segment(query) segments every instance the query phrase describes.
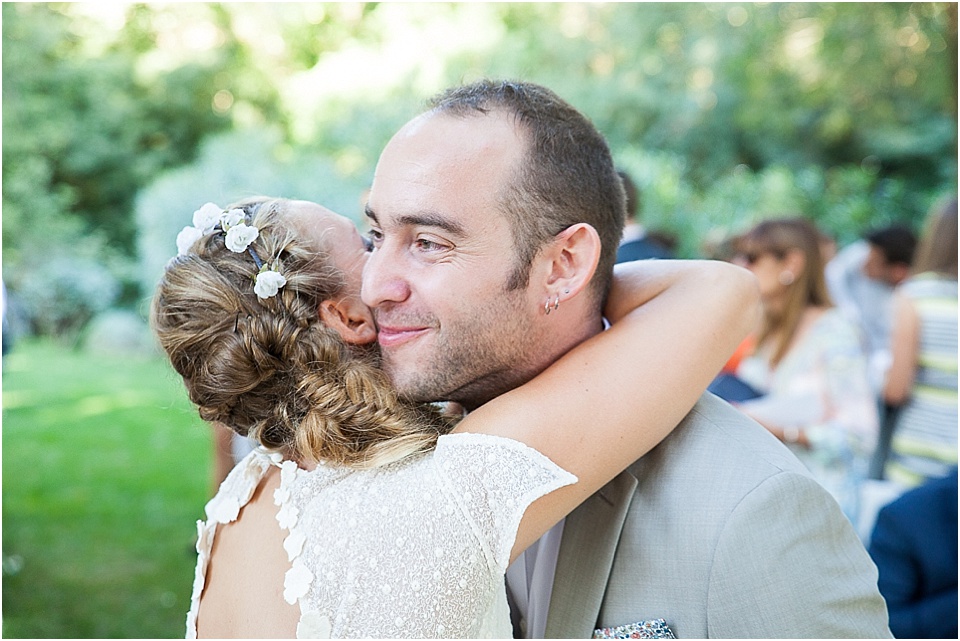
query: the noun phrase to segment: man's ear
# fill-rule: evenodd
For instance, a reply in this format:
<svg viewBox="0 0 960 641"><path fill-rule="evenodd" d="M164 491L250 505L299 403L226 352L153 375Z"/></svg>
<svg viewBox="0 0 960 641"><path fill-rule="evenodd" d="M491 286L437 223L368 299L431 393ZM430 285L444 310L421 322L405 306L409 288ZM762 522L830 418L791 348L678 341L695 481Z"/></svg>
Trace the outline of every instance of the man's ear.
<svg viewBox="0 0 960 641"><path fill-rule="evenodd" d="M368 344L377 341L377 333L374 321L369 308L358 300L346 298L338 300L328 299L321 302L319 312L321 320L328 326L338 332L344 342L348 344L359 345Z"/></svg>
<svg viewBox="0 0 960 641"><path fill-rule="evenodd" d="M545 285L549 296L558 296L561 302L577 294L589 284L596 270L601 254L601 242L595 227L585 223L577 223L560 232L547 247L545 257L548 261Z"/></svg>

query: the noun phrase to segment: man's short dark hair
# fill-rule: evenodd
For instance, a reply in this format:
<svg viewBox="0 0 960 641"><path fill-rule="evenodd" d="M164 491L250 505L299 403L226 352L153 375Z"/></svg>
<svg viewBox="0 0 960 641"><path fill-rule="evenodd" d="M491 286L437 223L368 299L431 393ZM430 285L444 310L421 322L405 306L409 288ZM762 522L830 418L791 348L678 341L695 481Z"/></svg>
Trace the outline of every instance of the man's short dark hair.
<svg viewBox="0 0 960 641"><path fill-rule="evenodd" d="M617 173L620 177L624 188L626 205L626 217L638 218L639 209L639 194L636 186L629 174L619 169Z"/></svg>
<svg viewBox="0 0 960 641"><path fill-rule="evenodd" d="M592 284L598 306L602 304L612 281L612 271L626 216L624 192L621 179L616 172L607 143L591 122L574 108L547 88L529 82L484 80L472 84L449 89L431 100L430 107L435 112L461 117L500 111L513 116L528 144L515 179L498 197L517 237L517 264L508 284L511 289L527 286L532 262L538 251L558 234L573 224L588 223L598 231L602 247L600 259Z"/></svg>
<svg viewBox="0 0 960 641"><path fill-rule="evenodd" d="M889 264L901 264L909 267L912 263L917 243L917 238L910 228L904 225L897 224L873 230L863 236L866 241L879 249Z"/></svg>

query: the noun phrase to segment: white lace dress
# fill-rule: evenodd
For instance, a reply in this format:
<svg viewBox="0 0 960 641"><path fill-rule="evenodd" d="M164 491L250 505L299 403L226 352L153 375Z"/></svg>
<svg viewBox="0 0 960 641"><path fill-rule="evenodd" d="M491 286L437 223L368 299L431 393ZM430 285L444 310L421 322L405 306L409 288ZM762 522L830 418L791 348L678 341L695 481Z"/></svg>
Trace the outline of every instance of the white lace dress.
<svg viewBox="0 0 960 641"><path fill-rule="evenodd" d="M190 612L187 617L187 638L195 638L198 607L217 525L234 521L271 465L281 467L281 483L273 498L279 507L278 526L288 532L283 544L292 565L285 575L284 599L300 606L297 638L510 638L512 634L503 579L522 514L535 499L578 480L535 450L513 440L486 435L466 433L440 436L436 450L368 471L321 465L310 472L257 448L233 469L206 508L207 522L199 521L198 558Z"/></svg>

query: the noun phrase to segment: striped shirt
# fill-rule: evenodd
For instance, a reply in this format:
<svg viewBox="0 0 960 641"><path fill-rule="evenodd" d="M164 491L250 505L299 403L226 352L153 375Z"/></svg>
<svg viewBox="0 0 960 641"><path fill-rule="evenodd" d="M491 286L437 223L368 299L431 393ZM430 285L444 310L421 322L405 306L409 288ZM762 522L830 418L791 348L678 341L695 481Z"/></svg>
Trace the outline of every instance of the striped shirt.
<svg viewBox="0 0 960 641"><path fill-rule="evenodd" d="M945 475L958 459L958 280L931 273L924 273L905 281L899 290L912 301L920 321L920 329L917 373L910 398L901 410L891 445L891 459L886 468L888 478L908 486L915 486L928 479Z"/></svg>

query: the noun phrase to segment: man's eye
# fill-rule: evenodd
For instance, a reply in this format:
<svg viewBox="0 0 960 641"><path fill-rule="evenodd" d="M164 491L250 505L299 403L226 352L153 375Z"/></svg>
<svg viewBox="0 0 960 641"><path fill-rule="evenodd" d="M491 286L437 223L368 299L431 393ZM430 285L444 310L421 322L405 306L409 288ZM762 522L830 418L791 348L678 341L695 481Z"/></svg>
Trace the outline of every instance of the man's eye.
<svg viewBox="0 0 960 641"><path fill-rule="evenodd" d="M428 239L420 238L415 241L418 249L429 252L442 250L446 247L434 241Z"/></svg>
<svg viewBox="0 0 960 641"><path fill-rule="evenodd" d="M384 235L379 230L371 229L364 238L364 243L367 251L371 251L381 243Z"/></svg>

